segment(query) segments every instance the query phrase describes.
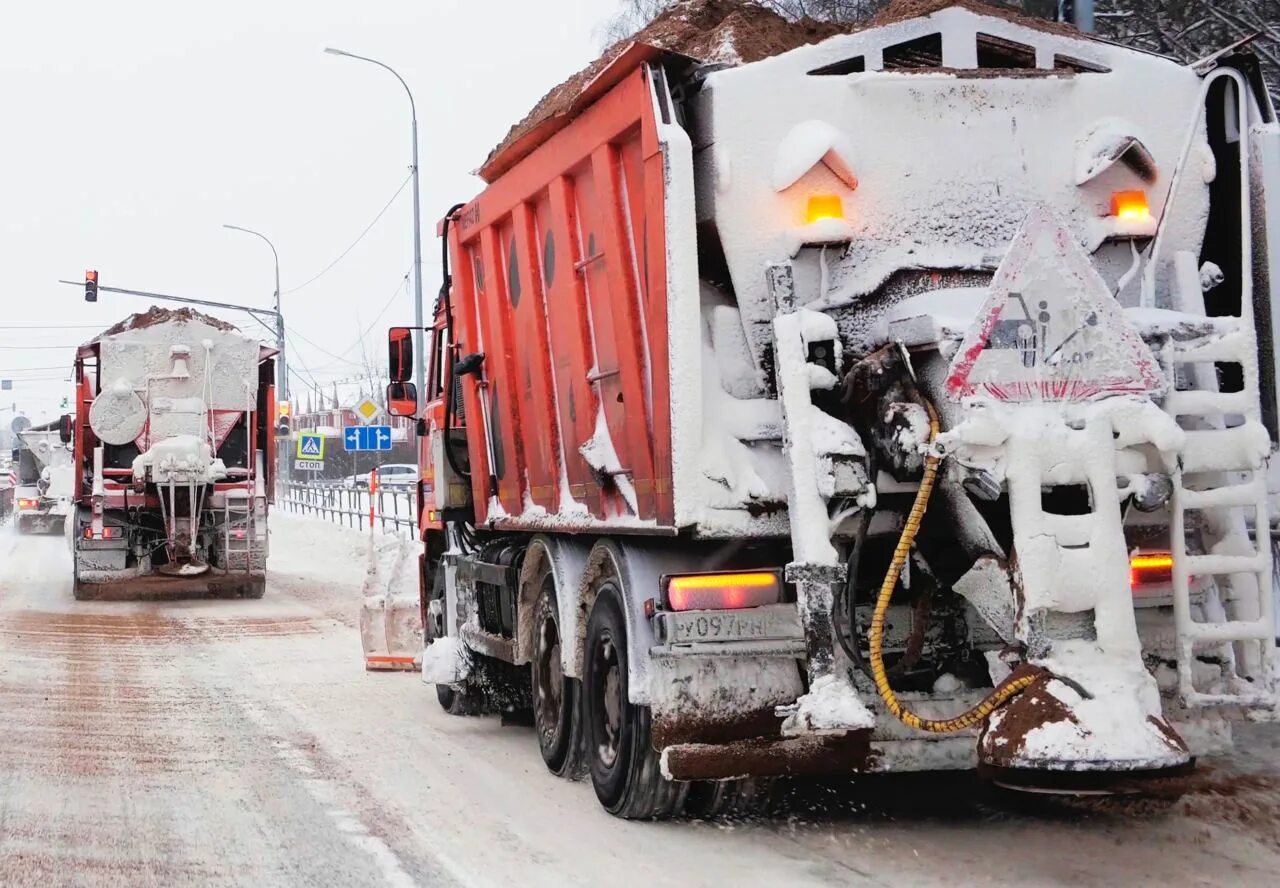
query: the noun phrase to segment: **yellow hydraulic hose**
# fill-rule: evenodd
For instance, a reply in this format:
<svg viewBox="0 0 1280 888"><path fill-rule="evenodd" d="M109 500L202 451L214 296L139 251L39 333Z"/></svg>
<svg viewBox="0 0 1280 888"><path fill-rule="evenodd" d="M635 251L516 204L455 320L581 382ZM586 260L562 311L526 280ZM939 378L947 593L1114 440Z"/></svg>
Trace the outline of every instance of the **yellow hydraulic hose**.
<svg viewBox="0 0 1280 888"><path fill-rule="evenodd" d="M898 699L889 682L883 660L882 651L886 613L900 575L920 526L934 486L941 458L930 453L926 458L922 480L878 595L869 634L871 670L878 693L891 713L908 727L933 733L948 733L963 730L977 724L1010 699L1041 679L1041 675L1029 674L1008 681L994 690L985 700L966 712L953 718L940 720L922 718L906 709ZM935 407L926 400L925 405L929 415L931 445L939 431L939 421Z"/></svg>

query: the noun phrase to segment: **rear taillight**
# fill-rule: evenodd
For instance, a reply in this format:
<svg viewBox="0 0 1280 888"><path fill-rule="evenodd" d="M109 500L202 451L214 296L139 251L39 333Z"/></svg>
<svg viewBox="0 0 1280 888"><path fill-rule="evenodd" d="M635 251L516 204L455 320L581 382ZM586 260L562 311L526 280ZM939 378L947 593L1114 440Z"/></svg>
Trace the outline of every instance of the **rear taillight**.
<svg viewBox="0 0 1280 888"><path fill-rule="evenodd" d="M667 607L674 611L707 610L748 608L777 603L781 600L782 583L780 575L773 571L745 572L681 575L666 577L665 596Z"/></svg>
<svg viewBox="0 0 1280 888"><path fill-rule="evenodd" d="M1173 561L1172 554L1159 552L1134 553L1130 559L1130 582L1131 588L1167 583L1171 582Z"/></svg>
<svg viewBox="0 0 1280 888"><path fill-rule="evenodd" d="M122 538L122 528L109 526L103 527L101 533L95 535L92 525L84 528L84 539L118 539Z"/></svg>
<svg viewBox="0 0 1280 888"><path fill-rule="evenodd" d="M39 500L31 498L19 498L17 501L17 509L34 509L39 507Z"/></svg>

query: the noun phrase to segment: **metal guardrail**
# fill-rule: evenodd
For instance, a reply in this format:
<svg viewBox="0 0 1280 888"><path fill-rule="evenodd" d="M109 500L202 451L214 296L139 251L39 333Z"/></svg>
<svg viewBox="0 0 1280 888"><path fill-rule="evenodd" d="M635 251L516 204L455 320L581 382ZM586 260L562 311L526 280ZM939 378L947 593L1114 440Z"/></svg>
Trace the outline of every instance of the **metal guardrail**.
<svg viewBox="0 0 1280 888"><path fill-rule="evenodd" d="M319 517L330 522L357 529L369 529L372 508L373 526L383 532L415 540L417 533L417 511L414 491L383 488L371 495L367 489L349 487L341 482L319 482L307 483L283 482L278 485L277 505L293 513Z"/></svg>

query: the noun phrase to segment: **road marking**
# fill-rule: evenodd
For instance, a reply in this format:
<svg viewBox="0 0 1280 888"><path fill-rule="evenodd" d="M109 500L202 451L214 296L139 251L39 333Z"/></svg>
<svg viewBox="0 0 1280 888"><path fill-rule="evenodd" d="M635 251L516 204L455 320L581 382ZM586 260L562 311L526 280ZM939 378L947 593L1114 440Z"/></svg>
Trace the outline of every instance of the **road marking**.
<svg viewBox="0 0 1280 888"><path fill-rule="evenodd" d="M317 776L305 753L286 740L277 736L272 739L275 756L301 776L300 783L325 811L337 829L354 846L372 859L386 884L392 888L417 888L417 883L404 868L398 856L385 841L370 832L357 815L342 807L336 799L337 787L333 781ZM276 734L264 711L247 702L242 704L246 715L266 733Z"/></svg>

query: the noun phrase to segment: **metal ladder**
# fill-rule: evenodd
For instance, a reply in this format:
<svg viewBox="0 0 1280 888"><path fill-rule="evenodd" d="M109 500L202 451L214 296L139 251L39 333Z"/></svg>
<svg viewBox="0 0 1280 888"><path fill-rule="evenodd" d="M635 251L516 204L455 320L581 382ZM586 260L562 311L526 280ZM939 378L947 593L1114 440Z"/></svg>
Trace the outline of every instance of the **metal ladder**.
<svg viewBox="0 0 1280 888"><path fill-rule="evenodd" d="M223 547L227 571L240 570L248 573L252 568L254 559L255 545L253 530L254 499L248 491L236 490L229 490L226 495L223 518Z"/></svg>
<svg viewBox="0 0 1280 888"><path fill-rule="evenodd" d="M1266 487L1266 458L1258 459L1252 442L1268 438L1261 417L1259 375L1252 318L1247 310L1244 317L1206 318L1206 335L1183 341L1169 339L1159 353L1169 387L1163 409L1186 427L1186 443L1172 477L1171 520L1172 583L1180 696L1187 707L1231 706L1276 707L1272 656L1275 633L1272 600L1272 566ZM1191 582L1193 577L1227 578L1223 605L1236 611L1220 621L1193 620ZM1215 648L1223 653L1225 691L1204 693L1195 688L1193 668L1197 652ZM1187 515L1193 510L1202 512L1218 538L1219 552L1200 554L1187 551ZM1243 388L1237 392L1219 392L1214 363L1237 362L1243 369ZM1178 365L1184 365L1191 390L1176 391ZM1252 534L1241 510L1254 509Z"/></svg>

